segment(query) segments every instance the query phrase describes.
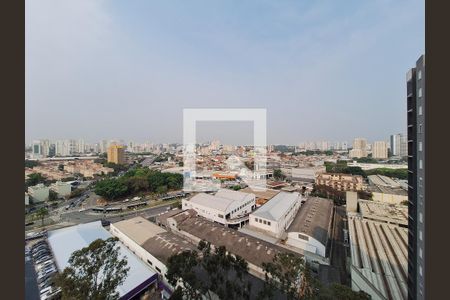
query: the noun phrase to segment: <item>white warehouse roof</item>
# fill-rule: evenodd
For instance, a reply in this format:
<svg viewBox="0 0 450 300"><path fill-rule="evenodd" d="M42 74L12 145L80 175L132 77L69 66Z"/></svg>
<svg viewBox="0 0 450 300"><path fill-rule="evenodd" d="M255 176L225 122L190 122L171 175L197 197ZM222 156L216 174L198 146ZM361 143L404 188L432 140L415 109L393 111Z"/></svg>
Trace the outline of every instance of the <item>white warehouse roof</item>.
<svg viewBox="0 0 450 300"><path fill-rule="evenodd" d="M292 193L284 192L280 192L270 200L259 208L256 211L252 213L253 216L260 217L264 219L271 220L276 222L280 220L297 201L301 201L299 200L300 194L297 192Z"/></svg>
<svg viewBox="0 0 450 300"><path fill-rule="evenodd" d="M241 203L248 199L249 200L255 198L254 194L244 193L225 189L221 189L214 195L203 193L198 194L193 197L189 200L190 203L197 204L203 206L220 211L225 212L230 205L235 202Z"/></svg>
<svg viewBox="0 0 450 300"><path fill-rule="evenodd" d="M83 248L88 246L92 242L97 239L107 239L113 236L107 230L103 228L100 221L82 224L48 232L48 241L53 253L57 267L61 271L70 264L68 262L72 253ZM118 243L119 249L121 256L126 258L130 269L124 283L117 288L121 299L128 299L137 293L141 291L144 287L157 280L157 274L130 251L119 242Z"/></svg>

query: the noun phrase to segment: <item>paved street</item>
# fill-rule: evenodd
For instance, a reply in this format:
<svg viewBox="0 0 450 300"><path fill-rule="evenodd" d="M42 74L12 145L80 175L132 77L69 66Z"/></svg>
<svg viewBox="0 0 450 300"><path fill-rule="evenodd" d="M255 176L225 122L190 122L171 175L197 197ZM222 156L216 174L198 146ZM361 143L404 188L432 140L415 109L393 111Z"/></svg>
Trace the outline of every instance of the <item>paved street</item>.
<svg viewBox="0 0 450 300"><path fill-rule="evenodd" d="M125 219L131 218L137 216L141 216L145 218L152 217L164 212L169 208L170 210L170 204L159 207L152 207L145 209L136 211L132 211L124 212L120 214L108 214L94 213L91 211L82 211L84 212L75 211L61 214L61 222L67 222L76 224L92 222L103 219L105 215L105 219L111 222L116 222Z"/></svg>
<svg viewBox="0 0 450 300"><path fill-rule="evenodd" d="M331 265L339 270L340 274L341 284L349 285L349 275L346 269L346 263L347 251L344 245L344 235L343 231L344 227L344 223L343 219L346 215L345 207L339 206L335 206L335 213L334 226L332 242Z"/></svg>

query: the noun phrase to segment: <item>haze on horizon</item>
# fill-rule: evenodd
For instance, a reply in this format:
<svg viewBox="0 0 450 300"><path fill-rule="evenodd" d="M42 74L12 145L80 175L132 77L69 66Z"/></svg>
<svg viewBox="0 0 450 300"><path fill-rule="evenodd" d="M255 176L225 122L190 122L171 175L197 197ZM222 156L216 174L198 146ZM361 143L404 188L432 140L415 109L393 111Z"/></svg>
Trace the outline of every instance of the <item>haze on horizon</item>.
<svg viewBox="0 0 450 300"><path fill-rule="evenodd" d="M182 108L267 108L267 139L269 144L297 144L304 141L352 141L354 137L365 137L371 140L387 140L390 134L406 132L406 73L425 50L424 0L330 1L131 1L82 0L72 1L46 0L36 1L26 0L26 142L36 139L82 138L88 141L117 138L135 141L182 142ZM202 140L218 139L238 143L252 142L248 124L234 124L229 130L224 126L207 126L200 131Z"/></svg>

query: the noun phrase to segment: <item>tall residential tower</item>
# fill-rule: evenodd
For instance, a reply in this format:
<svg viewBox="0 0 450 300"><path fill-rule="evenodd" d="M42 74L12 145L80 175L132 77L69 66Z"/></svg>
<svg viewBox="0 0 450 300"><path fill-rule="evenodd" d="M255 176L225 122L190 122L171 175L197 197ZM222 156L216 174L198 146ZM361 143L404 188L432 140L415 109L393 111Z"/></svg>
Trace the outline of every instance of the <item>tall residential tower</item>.
<svg viewBox="0 0 450 300"><path fill-rule="evenodd" d="M425 236L425 148L425 82L425 56L423 55L416 61L416 67L411 69L407 74L407 108L408 136L408 182L409 216L408 255L408 279L409 299L425 299Z"/></svg>

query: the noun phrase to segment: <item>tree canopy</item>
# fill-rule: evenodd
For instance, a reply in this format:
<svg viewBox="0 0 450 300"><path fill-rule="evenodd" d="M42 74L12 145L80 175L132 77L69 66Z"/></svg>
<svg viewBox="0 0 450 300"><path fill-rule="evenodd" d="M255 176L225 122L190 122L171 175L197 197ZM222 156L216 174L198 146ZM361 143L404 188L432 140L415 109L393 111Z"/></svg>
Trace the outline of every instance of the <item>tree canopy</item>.
<svg viewBox="0 0 450 300"><path fill-rule="evenodd" d="M69 266L65 268L63 272L56 277L56 284L61 288L62 294L62 299L81 299L108 300L119 299L119 295L116 288L123 283L127 276L129 271L126 259L119 257L119 249L116 243L118 238L110 238L106 240L98 239L94 241L88 246L80 250L73 252L69 260Z"/></svg>
<svg viewBox="0 0 450 300"><path fill-rule="evenodd" d="M162 194L170 190L181 189L183 182L183 177L181 174L169 173L164 173L146 168L136 168L126 172L123 176L116 178L107 178L96 183L95 188L95 193L107 199L111 200L120 198L140 192L154 192Z"/></svg>
<svg viewBox="0 0 450 300"><path fill-rule="evenodd" d="M229 254L224 246L213 249L208 242L201 241L198 246L199 251L185 251L170 257L167 264L168 270L166 276L170 284L176 286L181 280L183 284L178 286L173 296L174 299L181 295L187 299L202 299L202 294L209 299L213 299L215 295L222 299L250 299L250 294L252 287L250 282L245 275L248 275L248 264L243 258Z"/></svg>

